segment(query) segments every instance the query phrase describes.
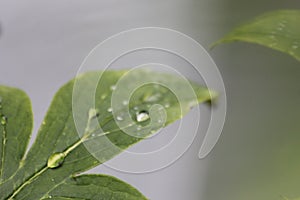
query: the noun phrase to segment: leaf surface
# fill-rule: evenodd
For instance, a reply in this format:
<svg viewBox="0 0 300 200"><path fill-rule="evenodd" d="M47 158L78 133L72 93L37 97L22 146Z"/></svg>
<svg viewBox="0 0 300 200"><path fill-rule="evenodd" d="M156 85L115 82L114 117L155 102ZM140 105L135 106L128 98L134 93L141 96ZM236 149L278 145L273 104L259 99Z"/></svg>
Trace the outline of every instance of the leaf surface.
<svg viewBox="0 0 300 200"><path fill-rule="evenodd" d="M93 176L85 177L77 177L78 174L96 166L110 159L132 145L155 132L161 128L179 119L198 103L211 100L216 94L199 85L185 80L176 75L166 74L145 70L141 70L131 74L128 78L122 79L121 84L117 84L122 78L127 77L128 71L118 71L90 72L82 75L66 84L58 91L53 100L34 143L21 166L9 179L0 184L0 199L38 199L49 198L49 194L63 187L66 193L72 193L65 184L77 180L85 180L87 185L93 182ZM107 179L102 176L94 178L97 183L94 189L101 190L99 184ZM80 195L72 198L82 199L89 199L88 196L83 197L81 187L77 187ZM129 89L137 83L138 87L130 92ZM140 85L144 80L150 80L148 84ZM118 182L119 186L128 187L125 183ZM129 94L131 98L122 100L122 98ZM64 199L69 197L61 196L55 199ZM158 81L159 85L150 83ZM113 99L115 93L119 94ZM12 134L8 130L7 135ZM193 95L189 94L192 90Z"/></svg>
<svg viewBox="0 0 300 200"><path fill-rule="evenodd" d="M28 144L32 129L33 121L30 101L28 97L25 93L18 89L4 86L0 86L0 122L1 120L0 129L0 183L3 182L16 172L15 171L19 168L22 159L25 153L27 145Z"/></svg>
<svg viewBox="0 0 300 200"><path fill-rule="evenodd" d="M116 178L110 176L104 175L83 175L73 178L69 178L56 188L48 194L49 196L43 199L82 199L97 200L112 199L133 200L145 200L146 198L138 191L134 188L120 180Z"/></svg>
<svg viewBox="0 0 300 200"><path fill-rule="evenodd" d="M223 38L215 43L213 46L224 43L239 41L254 43L262 45L288 54L300 61L300 10L279 10L281 11L276 11L265 14L251 21L236 28Z"/></svg>

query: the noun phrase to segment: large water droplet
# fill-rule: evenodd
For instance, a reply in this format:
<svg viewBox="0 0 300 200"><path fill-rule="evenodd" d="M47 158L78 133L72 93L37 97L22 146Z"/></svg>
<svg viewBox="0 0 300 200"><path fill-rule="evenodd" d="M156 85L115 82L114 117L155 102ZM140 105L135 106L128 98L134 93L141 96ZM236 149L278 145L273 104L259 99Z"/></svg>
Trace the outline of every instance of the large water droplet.
<svg viewBox="0 0 300 200"><path fill-rule="evenodd" d="M63 162L65 158L65 154L63 153L55 153L53 154L48 158L47 165L49 168L56 168L62 165Z"/></svg>
<svg viewBox="0 0 300 200"><path fill-rule="evenodd" d="M149 113L146 111L141 111L136 115L136 119L138 122L142 122L147 120L151 117L149 117Z"/></svg>

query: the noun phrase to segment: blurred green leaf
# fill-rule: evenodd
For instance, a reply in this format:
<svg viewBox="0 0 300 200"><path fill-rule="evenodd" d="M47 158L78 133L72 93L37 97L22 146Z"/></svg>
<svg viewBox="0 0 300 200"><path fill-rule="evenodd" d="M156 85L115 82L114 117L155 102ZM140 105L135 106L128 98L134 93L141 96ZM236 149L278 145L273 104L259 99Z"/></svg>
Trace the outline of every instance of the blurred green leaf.
<svg viewBox="0 0 300 200"><path fill-rule="evenodd" d="M213 47L222 43L225 43L237 41L241 41L259 44L268 47L288 54L300 61L300 10L281 10L268 13L258 17L253 20L238 27L233 30L222 39L213 44Z"/></svg>

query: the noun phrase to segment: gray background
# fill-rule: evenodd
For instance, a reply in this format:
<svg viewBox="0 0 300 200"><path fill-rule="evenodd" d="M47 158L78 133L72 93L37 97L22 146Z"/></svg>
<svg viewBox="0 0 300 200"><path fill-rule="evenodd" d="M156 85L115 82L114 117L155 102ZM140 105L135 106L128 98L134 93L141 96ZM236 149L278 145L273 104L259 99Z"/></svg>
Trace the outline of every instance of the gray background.
<svg viewBox="0 0 300 200"><path fill-rule="evenodd" d="M290 197L300 196L298 187L300 178L298 157L299 153L296 148L299 144L300 91L299 86L300 69L297 62L288 56L265 48L247 44L234 44L217 47L211 54L222 73L227 91L228 103L228 114L222 137L209 158L198 161L197 156L202 136L197 137L191 148L174 165L155 173L136 175L118 172L102 166L92 170L92 172L112 174L134 185L151 199L163 200L170 199L176 200L189 199L221 200L254 199L258 200L279 199L281 194ZM282 8L300 8L300 3L294 0L278 1L267 0L261 1L215 0L178 0L154 1L137 0L109 1L57 0L47 1L29 0L25 1L9 0L0 0L0 22L1 26L0 49L0 83L24 89L31 96L35 118L35 134L39 126L54 94L61 85L76 75L77 70L84 58L95 45L112 35L127 29L148 26L158 26L178 30L194 38L206 48L237 24L266 11ZM187 118L192 120L192 114Z"/></svg>

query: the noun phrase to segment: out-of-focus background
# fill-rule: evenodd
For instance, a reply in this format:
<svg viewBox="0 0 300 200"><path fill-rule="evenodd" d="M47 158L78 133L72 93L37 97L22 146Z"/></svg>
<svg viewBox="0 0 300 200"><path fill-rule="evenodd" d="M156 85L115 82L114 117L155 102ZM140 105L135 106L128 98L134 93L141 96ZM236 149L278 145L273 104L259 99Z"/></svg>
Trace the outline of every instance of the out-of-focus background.
<svg viewBox="0 0 300 200"><path fill-rule="evenodd" d="M219 142L211 154L204 160L199 160L197 156L202 136L198 136L188 151L173 165L157 172L145 174L128 174L116 171L104 166L98 167L90 172L112 174L132 184L152 200L164 200L168 199L179 200L185 199L196 200L200 199L207 200L268 200L281 199L281 196L300 197L300 147L300 105L300 89L299 85L300 69L298 62L286 55L259 46L247 44L231 44L217 47L210 52L222 74L227 91L228 111L224 130ZM127 0L120 1L112 0L85 1L75 0L57 0L47 1L29 0L25 1L9 0L0 0L0 83L24 89L31 97L35 118L34 136L54 94L62 84L74 77L82 61L93 47L108 37L121 31L139 27L154 26L174 29L189 35L208 49L209 45L221 37L233 27L259 14L276 9L300 8L300 2L292 0L278 1L267 0L253 1L227 0L167 0L163 1Z"/></svg>

